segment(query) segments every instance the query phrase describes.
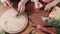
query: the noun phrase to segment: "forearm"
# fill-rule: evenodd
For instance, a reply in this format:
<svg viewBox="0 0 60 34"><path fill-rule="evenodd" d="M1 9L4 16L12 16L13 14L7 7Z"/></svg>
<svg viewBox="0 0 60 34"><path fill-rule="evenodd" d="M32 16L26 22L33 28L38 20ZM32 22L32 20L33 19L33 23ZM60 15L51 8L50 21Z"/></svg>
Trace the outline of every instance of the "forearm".
<svg viewBox="0 0 60 34"><path fill-rule="evenodd" d="M54 34L54 32L53 32L41 25L38 25L37 27L38 29L51 34Z"/></svg>
<svg viewBox="0 0 60 34"><path fill-rule="evenodd" d="M34 2L40 2L38 0L34 0Z"/></svg>
<svg viewBox="0 0 60 34"><path fill-rule="evenodd" d="M44 27L43 27L39 30L41 30L50 34L54 34L54 32L53 32L48 29Z"/></svg>
<svg viewBox="0 0 60 34"><path fill-rule="evenodd" d="M22 0L20 1L26 4L28 1L29 0Z"/></svg>
<svg viewBox="0 0 60 34"><path fill-rule="evenodd" d="M54 6L60 2L60 0L54 0L54 1L48 4L49 5Z"/></svg>

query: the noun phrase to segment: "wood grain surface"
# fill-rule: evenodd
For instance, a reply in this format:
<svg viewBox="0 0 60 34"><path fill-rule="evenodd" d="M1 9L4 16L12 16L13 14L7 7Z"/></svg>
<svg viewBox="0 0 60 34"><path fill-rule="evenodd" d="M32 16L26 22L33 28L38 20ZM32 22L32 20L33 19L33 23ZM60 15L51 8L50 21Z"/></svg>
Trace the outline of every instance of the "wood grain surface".
<svg viewBox="0 0 60 34"><path fill-rule="evenodd" d="M48 11L43 11L43 9L35 9L34 7L34 3L32 2L28 2L26 6L26 10L25 10L29 18L29 22L27 26L22 32L16 34L28 34L29 30L30 31L34 24L33 23L39 24L43 26L47 26L48 24L47 20L46 22L44 22L41 20L41 16L48 17L48 16L50 12ZM0 15L7 9L9 8L5 6L0 6ZM52 27L45 27L52 31L56 33L56 28ZM46 33L40 30L36 30L39 31L40 34L46 34ZM43 5L44 5L44 4L43 3ZM3 11L3 12L2 13L2 11ZM30 21L30 19L31 19L31 20Z"/></svg>

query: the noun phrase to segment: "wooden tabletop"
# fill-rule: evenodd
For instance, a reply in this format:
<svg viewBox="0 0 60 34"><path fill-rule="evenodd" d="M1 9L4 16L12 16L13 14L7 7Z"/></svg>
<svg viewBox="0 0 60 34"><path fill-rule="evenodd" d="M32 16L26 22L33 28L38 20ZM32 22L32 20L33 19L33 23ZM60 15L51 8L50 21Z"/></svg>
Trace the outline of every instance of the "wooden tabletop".
<svg viewBox="0 0 60 34"><path fill-rule="evenodd" d="M17 34L28 34L33 26L34 24L33 23L42 25L43 26L47 26L48 24L47 20L46 22L44 22L41 20L41 16L48 17L48 16L50 12L48 11L43 11L43 8L39 9L35 9L34 7L34 3L32 2L28 2L26 5L26 10L25 10L29 18L29 21L27 27L21 32ZM44 27L47 28L53 32L56 32L56 28L52 27ZM46 33L40 30L38 30L40 34L46 34ZM5 6L4 10L6 8ZM44 4L43 3L43 5L44 5Z"/></svg>
<svg viewBox="0 0 60 34"><path fill-rule="evenodd" d="M48 17L50 12L48 11L44 11L43 8L39 9L35 9L34 4L33 2L28 2L26 6L26 12L29 18L29 24L27 28L26 28L24 32L21 33L26 34L31 30L31 29L34 24L30 24L33 23L39 24L43 26L47 26L48 24L47 20L46 22L44 22L41 20L41 16ZM52 27L45 27L51 30L52 32L56 32L56 28ZM46 34L46 33L39 30L40 34ZM43 5L45 5L44 3Z"/></svg>

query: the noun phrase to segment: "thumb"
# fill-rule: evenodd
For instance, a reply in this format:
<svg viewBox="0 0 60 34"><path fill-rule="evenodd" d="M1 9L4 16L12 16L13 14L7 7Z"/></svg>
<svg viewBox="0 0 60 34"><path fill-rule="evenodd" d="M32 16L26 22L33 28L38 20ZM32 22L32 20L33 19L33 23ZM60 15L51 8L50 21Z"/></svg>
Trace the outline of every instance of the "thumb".
<svg viewBox="0 0 60 34"><path fill-rule="evenodd" d="M44 10L45 11L48 9L45 7Z"/></svg>

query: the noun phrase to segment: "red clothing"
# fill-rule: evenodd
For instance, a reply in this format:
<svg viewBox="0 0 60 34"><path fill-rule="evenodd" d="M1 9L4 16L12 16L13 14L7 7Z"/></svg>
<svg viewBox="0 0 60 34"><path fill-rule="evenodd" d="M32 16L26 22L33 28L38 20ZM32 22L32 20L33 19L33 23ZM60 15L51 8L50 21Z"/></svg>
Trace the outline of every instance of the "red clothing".
<svg viewBox="0 0 60 34"><path fill-rule="evenodd" d="M54 0L42 0L43 2L48 3L52 2Z"/></svg>

